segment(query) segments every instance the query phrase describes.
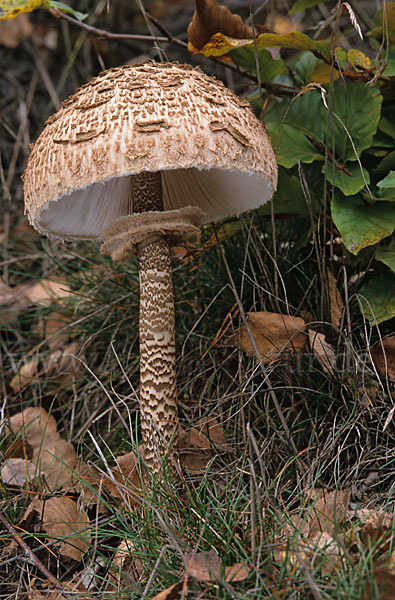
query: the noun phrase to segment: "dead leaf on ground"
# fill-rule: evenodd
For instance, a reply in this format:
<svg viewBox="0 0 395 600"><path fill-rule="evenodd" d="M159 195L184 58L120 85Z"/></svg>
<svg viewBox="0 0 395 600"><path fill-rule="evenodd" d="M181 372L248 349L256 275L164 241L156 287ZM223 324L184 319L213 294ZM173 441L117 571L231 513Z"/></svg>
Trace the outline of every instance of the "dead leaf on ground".
<svg viewBox="0 0 395 600"><path fill-rule="evenodd" d="M324 334L319 333L310 329L308 330L309 342L311 350L317 358L325 372L332 374L335 368L336 364L336 355L334 350L332 346L327 342L326 342Z"/></svg>
<svg viewBox="0 0 395 600"><path fill-rule="evenodd" d="M24 286L24 290L23 294L32 304L36 304L42 306L46 306L50 304L54 301L68 297L71 295L71 289L65 281L43 279L29 286Z"/></svg>
<svg viewBox="0 0 395 600"><path fill-rule="evenodd" d="M182 588L182 583L176 583L166 589L160 592L151 599L154 600L176 600L179 596L179 594Z"/></svg>
<svg viewBox="0 0 395 600"><path fill-rule="evenodd" d="M41 338L45 338L49 348L53 351L60 349L67 341L70 334L69 329L64 329L71 321L73 316L71 313L65 312L53 311L44 319L40 319L35 331Z"/></svg>
<svg viewBox="0 0 395 600"><path fill-rule="evenodd" d="M201 50L214 34L220 32L230 37L238 39L251 39L253 36L252 29L244 24L240 16L231 13L227 7L218 5L216 0L196 0L195 5L195 11L191 22L188 27L188 48L190 52L197 53Z"/></svg>
<svg viewBox="0 0 395 600"><path fill-rule="evenodd" d="M65 538L54 546L59 548L59 553L62 559L68 559L79 562L88 549L90 542L89 519L86 513L78 507L77 502L66 496L51 497L45 501L34 499L32 505L42 523L40 524L50 539Z"/></svg>
<svg viewBox="0 0 395 600"><path fill-rule="evenodd" d="M78 379L80 379L85 371L84 364L79 356L80 344L76 341L69 344L63 349L56 350L50 353L43 362L43 371L39 373L40 376L45 375L53 382L61 386L65 386L70 383L74 383Z"/></svg>
<svg viewBox="0 0 395 600"><path fill-rule="evenodd" d="M47 489L51 490L70 484L72 480L71 470L77 466L77 455L72 444L62 439L57 430L56 420L43 409L38 407L30 407L10 418L9 425L10 430L17 436L19 436L29 444L32 449L32 463L45 481Z"/></svg>
<svg viewBox="0 0 395 600"><path fill-rule="evenodd" d="M329 305L330 304L331 323L336 327L339 327L341 322L342 317L344 308L344 304L340 293L338 289L336 279L332 273L328 271L327 275L328 279Z"/></svg>
<svg viewBox="0 0 395 600"><path fill-rule="evenodd" d="M79 574L76 574L73 580L61 581L60 584L64 587L65 591L64 593L59 591L52 591L48 588L52 586L51 582L40 583L38 587L36 584L36 578L33 578L30 584L30 588L28 596L29 600L69 600L71 596L75 600L77 597L76 593L80 594L78 597L85 600L92 598L87 596L88 591L80 580Z"/></svg>
<svg viewBox="0 0 395 600"><path fill-rule="evenodd" d="M380 600L393 600L395 597L395 575L390 572L386 569L381 567L376 567L373 578L375 585L372 587L371 583L368 578L366 587L367 591L364 596L365 600L369 600L372 598L380 598Z"/></svg>
<svg viewBox="0 0 395 600"><path fill-rule="evenodd" d="M348 514L349 518L357 517L361 521L363 525L370 525L374 527L383 527L388 528L392 527L394 519L394 514L389 513L381 510L376 510L361 508Z"/></svg>
<svg viewBox="0 0 395 600"><path fill-rule="evenodd" d="M106 588L109 590L114 590L114 585L118 589L126 587L133 589L135 589L135 584L147 576L143 565L140 559L137 555L134 547L130 540L123 540L118 547L111 562L107 577L107 584Z"/></svg>
<svg viewBox="0 0 395 600"><path fill-rule="evenodd" d="M346 519L351 490L334 490L330 492L320 489L314 499L314 502L308 523L309 527L308 536L311 537L320 532L326 532L332 535L340 523Z"/></svg>
<svg viewBox="0 0 395 600"><path fill-rule="evenodd" d="M249 570L245 562L238 563L228 567L224 567L217 554L213 550L206 552L194 553L184 555L188 575L200 581L207 581L216 582L219 578L229 582L241 581L247 578L249 574Z"/></svg>
<svg viewBox="0 0 395 600"><path fill-rule="evenodd" d="M381 375L384 377L388 376L390 379L395 380L395 334L386 338L376 344L371 349L371 353L375 364Z"/></svg>
<svg viewBox="0 0 395 600"><path fill-rule="evenodd" d="M248 324L255 341L259 353L264 363L269 363L279 358L282 353L301 353L306 342L305 327L305 323L303 319L296 317L263 311L259 312L255 312L247 313ZM237 332L231 336L230 343L239 347L250 355L256 357L256 354L246 327L243 323Z"/></svg>
<svg viewBox="0 0 395 600"><path fill-rule="evenodd" d="M34 481L39 475L36 465L31 461L21 458L8 458L1 467L1 478L4 484L22 487Z"/></svg>
<svg viewBox="0 0 395 600"><path fill-rule="evenodd" d="M30 22L29 15L25 14L22 14L12 19L6 20L0 22L0 44L9 48L15 48L19 46L20 42L26 38L31 36L33 28Z"/></svg>
<svg viewBox="0 0 395 600"><path fill-rule="evenodd" d="M37 375L37 370L39 362L39 357L35 356L23 365L11 380L10 385L14 393L18 393L24 387L35 379Z"/></svg>
<svg viewBox="0 0 395 600"><path fill-rule="evenodd" d="M218 422L216 417L207 417L200 420L196 427L192 427L187 431L183 429L181 425L179 427L179 438L180 460L181 464L186 467L192 472L198 472L205 469L217 450L233 453L232 447L227 443L222 426Z"/></svg>

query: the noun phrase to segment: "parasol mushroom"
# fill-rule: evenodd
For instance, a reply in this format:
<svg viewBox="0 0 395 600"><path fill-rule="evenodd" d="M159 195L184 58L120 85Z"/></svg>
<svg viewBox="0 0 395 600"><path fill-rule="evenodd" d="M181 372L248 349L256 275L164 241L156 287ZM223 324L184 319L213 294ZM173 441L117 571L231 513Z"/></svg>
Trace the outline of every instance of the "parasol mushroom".
<svg viewBox="0 0 395 600"><path fill-rule="evenodd" d="M103 239L102 252L119 261L133 252L137 254L140 272L140 400L145 463L155 473L160 472L162 451L176 456L178 422L175 365L175 331L170 246L197 239L200 225L222 219L262 205L271 198L277 182L277 169L274 154L264 127L253 114L247 102L241 100L219 81L188 65L149 62L138 65L114 68L100 74L63 103L60 110L48 120L29 157L24 177L25 204L30 223L41 233L62 239Z"/></svg>

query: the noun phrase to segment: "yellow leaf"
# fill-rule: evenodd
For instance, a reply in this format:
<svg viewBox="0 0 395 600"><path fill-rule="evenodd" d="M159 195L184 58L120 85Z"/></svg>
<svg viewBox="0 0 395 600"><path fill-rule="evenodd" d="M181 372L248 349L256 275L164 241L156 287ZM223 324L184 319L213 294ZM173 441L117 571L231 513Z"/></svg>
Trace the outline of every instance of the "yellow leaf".
<svg viewBox="0 0 395 600"><path fill-rule="evenodd" d="M355 49L348 50L347 56L349 61L355 70L359 70L358 67L360 67L363 69L369 69L371 65L370 58L360 51Z"/></svg>
<svg viewBox="0 0 395 600"><path fill-rule="evenodd" d="M20 14L30 12L37 9L42 8L46 9L50 7L50 0L0 0L0 20L9 19L14 18Z"/></svg>
<svg viewBox="0 0 395 600"><path fill-rule="evenodd" d="M331 82L331 66L320 60L317 60L316 64L313 71L309 74L307 79L307 83L320 83L325 84ZM333 69L332 78L333 80L337 80L339 77L339 72L335 69Z"/></svg>
<svg viewBox="0 0 395 600"><path fill-rule="evenodd" d="M273 33L263 33L256 38L256 45L258 49L265 48L282 47L303 50L310 50L318 52L330 58L330 49L326 42L313 40L306 35L296 30L285 35L281 35ZM237 39L229 37L220 33L216 33L206 45L199 51L189 43L189 51L194 53L198 52L206 56L222 56L235 49L247 46L254 46L254 39Z"/></svg>

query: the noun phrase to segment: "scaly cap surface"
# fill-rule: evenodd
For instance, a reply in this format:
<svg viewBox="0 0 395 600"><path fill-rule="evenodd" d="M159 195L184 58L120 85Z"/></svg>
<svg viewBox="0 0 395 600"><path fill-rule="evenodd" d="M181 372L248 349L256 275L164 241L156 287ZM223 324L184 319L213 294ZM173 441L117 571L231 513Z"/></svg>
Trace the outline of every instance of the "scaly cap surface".
<svg viewBox="0 0 395 600"><path fill-rule="evenodd" d="M261 205L271 198L277 182L277 169L274 154L264 127L255 117L247 102L242 101L219 81L190 66L176 63L147 63L134 66L125 66L105 71L85 85L63 103L60 110L48 120L30 155L24 177L25 205L30 222L41 232L65 239L78 238L91 239L99 237L101 232L119 217L133 212L130 199L131 175L144 171L162 171L164 209L170 210L192 205L200 207L206 215L204 222L216 221Z"/></svg>

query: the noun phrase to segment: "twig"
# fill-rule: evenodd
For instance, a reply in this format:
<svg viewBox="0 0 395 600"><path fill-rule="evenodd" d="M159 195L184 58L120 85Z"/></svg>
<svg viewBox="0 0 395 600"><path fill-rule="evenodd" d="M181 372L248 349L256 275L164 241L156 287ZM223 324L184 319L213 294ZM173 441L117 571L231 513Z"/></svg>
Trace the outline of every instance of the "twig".
<svg viewBox="0 0 395 600"><path fill-rule="evenodd" d="M35 565L37 569L41 571L44 576L50 581L52 585L64 595L70 596L75 595L65 588L43 564L38 558L32 551L28 545L9 522L4 515L0 512L0 520L16 542L20 545L28 557L31 562Z"/></svg>

